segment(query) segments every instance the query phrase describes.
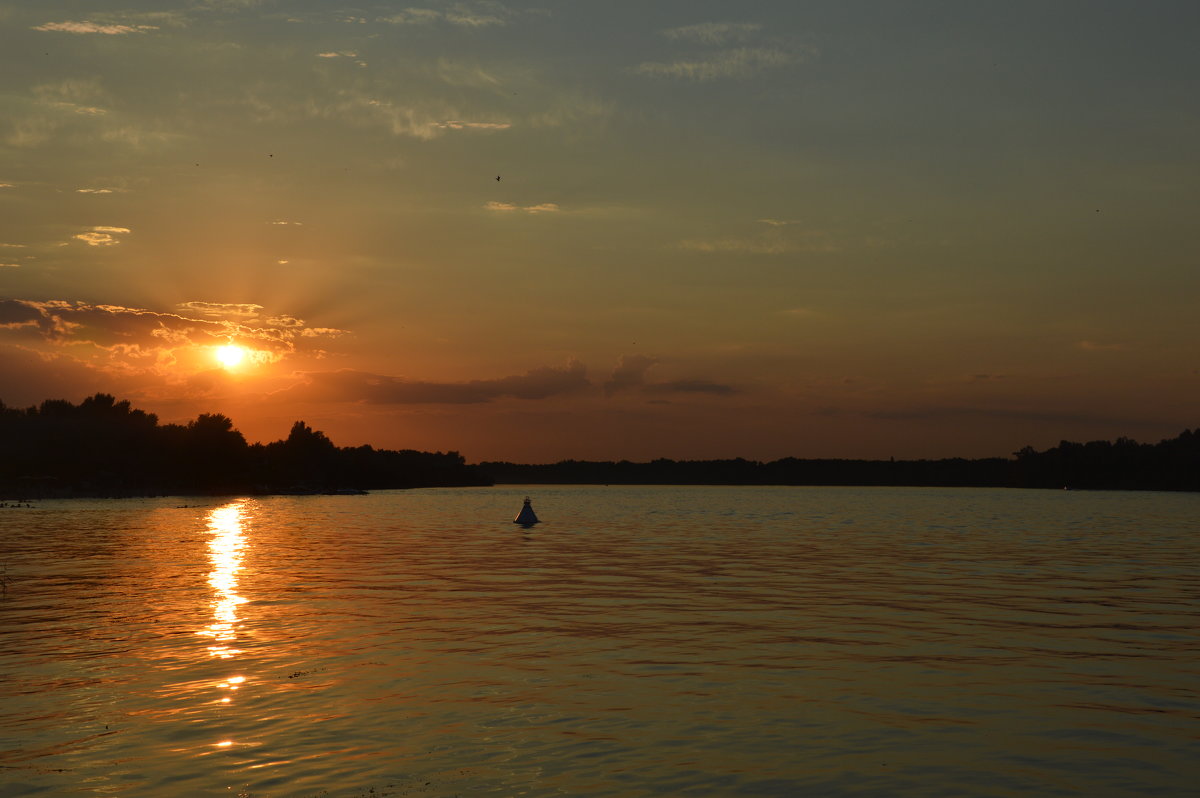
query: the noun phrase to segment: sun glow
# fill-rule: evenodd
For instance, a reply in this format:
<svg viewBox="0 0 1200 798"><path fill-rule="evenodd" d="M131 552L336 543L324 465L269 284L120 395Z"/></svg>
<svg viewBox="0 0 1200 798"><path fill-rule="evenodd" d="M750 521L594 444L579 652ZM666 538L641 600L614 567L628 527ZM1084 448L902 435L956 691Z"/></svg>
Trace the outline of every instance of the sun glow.
<svg viewBox="0 0 1200 798"><path fill-rule="evenodd" d="M215 357L222 366L227 369L231 369L236 367L243 362L246 357L246 350L240 346L232 345L225 345L216 349L215 353Z"/></svg>

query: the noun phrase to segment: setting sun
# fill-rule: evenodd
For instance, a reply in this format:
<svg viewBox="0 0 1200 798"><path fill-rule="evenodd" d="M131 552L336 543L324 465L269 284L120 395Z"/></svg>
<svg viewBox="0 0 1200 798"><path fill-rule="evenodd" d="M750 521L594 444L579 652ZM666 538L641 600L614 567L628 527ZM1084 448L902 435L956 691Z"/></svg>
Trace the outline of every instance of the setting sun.
<svg viewBox="0 0 1200 798"><path fill-rule="evenodd" d="M218 348L215 353L216 360L225 368L233 368L237 366L245 359L246 351L241 347L234 345L227 345Z"/></svg>

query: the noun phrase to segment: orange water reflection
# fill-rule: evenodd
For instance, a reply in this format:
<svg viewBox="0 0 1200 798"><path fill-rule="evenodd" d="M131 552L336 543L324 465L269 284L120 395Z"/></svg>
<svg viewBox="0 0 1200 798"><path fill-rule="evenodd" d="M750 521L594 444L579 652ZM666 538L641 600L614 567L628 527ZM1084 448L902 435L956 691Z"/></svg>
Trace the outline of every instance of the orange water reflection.
<svg viewBox="0 0 1200 798"><path fill-rule="evenodd" d="M237 593L239 576L247 543L243 530L244 503L240 501L213 509L208 518L208 529L213 534L208 546L212 569L207 578L215 593L212 603L214 621L198 634L212 638L213 644L208 647L210 656L228 659L242 653L236 646L238 622L238 607L247 600Z"/></svg>

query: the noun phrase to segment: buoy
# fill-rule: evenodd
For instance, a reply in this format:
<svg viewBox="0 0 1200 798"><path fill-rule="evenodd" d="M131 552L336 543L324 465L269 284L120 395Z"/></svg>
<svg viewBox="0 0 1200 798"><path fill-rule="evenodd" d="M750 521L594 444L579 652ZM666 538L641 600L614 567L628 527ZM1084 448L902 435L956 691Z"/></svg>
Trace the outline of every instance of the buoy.
<svg viewBox="0 0 1200 798"><path fill-rule="evenodd" d="M515 518L513 523L529 526L540 522L533 510L530 497L525 497L523 506L517 517Z"/></svg>

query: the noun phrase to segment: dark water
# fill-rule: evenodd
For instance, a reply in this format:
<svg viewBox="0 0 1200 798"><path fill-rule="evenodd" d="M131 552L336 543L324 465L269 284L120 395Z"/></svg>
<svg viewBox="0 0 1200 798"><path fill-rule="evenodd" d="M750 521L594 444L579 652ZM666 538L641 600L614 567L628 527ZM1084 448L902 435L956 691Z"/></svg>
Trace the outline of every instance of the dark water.
<svg viewBox="0 0 1200 798"><path fill-rule="evenodd" d="M528 490L544 523L527 531L511 524L526 489L429 490L350 497L279 497L197 503L194 499L46 502L33 509L0 509L0 562L8 589L0 599L0 795L170 796L639 795L1196 795L1200 776L1200 496L1186 494L822 488L535 487Z"/></svg>

